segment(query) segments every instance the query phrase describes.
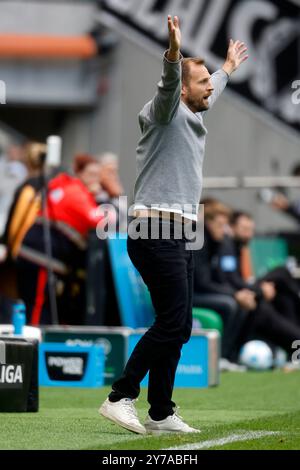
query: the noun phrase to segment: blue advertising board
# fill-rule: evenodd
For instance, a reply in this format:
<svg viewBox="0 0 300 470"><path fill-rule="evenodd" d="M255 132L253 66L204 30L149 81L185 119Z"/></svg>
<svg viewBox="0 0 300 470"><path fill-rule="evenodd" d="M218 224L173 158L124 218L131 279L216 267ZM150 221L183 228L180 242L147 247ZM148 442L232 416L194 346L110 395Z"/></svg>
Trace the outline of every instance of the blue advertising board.
<svg viewBox="0 0 300 470"><path fill-rule="evenodd" d="M138 272L135 268L130 259L127 252L127 237L123 233L121 238L108 238L108 243L110 259L116 294L118 302L122 325L131 328L139 328L148 327L153 323L154 315L154 311L149 292L143 280Z"/></svg>
<svg viewBox="0 0 300 470"><path fill-rule="evenodd" d="M196 387L203 388L212 385L216 385L218 381L218 376L214 383L211 383L210 377L212 370L211 352L209 343L210 341L209 334L202 333L198 335L194 333L187 344L183 345L181 356L176 373L175 382L175 387ZM136 344L143 334L132 333L134 334L129 335L128 354L131 354ZM148 373L140 385L143 386L147 386L148 382ZM216 360L215 363L215 369L218 365ZM218 355L216 350L216 358L218 361ZM217 332L215 337L219 336Z"/></svg>
<svg viewBox="0 0 300 470"><path fill-rule="evenodd" d="M61 343L41 343L39 346L39 385L44 386L82 387L89 387L94 388L104 386L104 364L105 360L104 349L102 345L78 346L71 346Z"/></svg>

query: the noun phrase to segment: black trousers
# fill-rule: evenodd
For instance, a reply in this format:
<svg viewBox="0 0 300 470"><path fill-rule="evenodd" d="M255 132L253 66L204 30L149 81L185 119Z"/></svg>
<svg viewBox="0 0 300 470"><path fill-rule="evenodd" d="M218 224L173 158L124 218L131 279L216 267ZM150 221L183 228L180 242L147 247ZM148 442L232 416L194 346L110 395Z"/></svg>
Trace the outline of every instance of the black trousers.
<svg viewBox="0 0 300 470"><path fill-rule="evenodd" d="M138 397L140 390L140 383L149 371L148 396L148 401L150 405L149 414L153 420L161 420L174 413L175 404L172 400L172 395L176 370L180 357L182 347L190 338L192 327L193 269L193 252L186 249L186 238L175 239L172 230L172 226L180 222L160 220L160 225L171 223L171 235L170 239L140 239L134 240L128 236L128 253L134 265L141 275L149 290L156 314L154 323L137 344L129 359L121 378L112 385L113 391L109 396L110 401L117 401L125 397L134 399Z"/></svg>

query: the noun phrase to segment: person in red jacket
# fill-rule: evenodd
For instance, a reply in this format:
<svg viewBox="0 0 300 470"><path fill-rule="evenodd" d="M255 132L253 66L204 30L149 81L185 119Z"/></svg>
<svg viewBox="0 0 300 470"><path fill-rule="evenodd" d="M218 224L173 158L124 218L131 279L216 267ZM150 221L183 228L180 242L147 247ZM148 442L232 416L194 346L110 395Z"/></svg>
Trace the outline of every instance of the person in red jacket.
<svg viewBox="0 0 300 470"><path fill-rule="evenodd" d="M64 223L70 227L84 238L85 238L88 232L91 228L95 228L103 216L99 215L100 212L95 199L101 188L99 181L100 165L94 158L88 155L79 155L75 158L74 165L75 177L65 173L60 174L49 182L48 189L48 215L51 220Z"/></svg>
<svg viewBox="0 0 300 470"><path fill-rule="evenodd" d="M74 272L80 272L81 278L85 267L85 256L87 245L87 236L89 231L96 228L98 224L104 219L95 200L95 196L101 189L99 179L100 166L96 159L89 155L77 155L74 160L74 176L64 173L59 174L48 183L48 188L46 209L40 211L35 222L26 234L19 250L17 261L19 292L26 306L27 318L27 323L32 325L47 324L52 322L51 313L49 307L48 284L48 266L54 272L56 280L56 293L58 301L58 315L60 323L70 323L77 324L81 323L84 310L82 305L81 312L77 312L76 318L70 318L70 307L65 300L68 296L63 295L70 286L70 279L74 279ZM45 215L50 226L51 240L51 258L45 247ZM60 306L59 298L63 300Z"/></svg>

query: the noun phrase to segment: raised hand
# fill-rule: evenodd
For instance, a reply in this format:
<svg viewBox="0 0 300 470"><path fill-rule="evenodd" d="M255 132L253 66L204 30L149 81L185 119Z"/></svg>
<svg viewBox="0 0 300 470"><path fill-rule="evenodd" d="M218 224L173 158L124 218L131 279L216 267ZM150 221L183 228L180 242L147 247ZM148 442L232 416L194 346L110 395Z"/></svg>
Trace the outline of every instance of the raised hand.
<svg viewBox="0 0 300 470"><path fill-rule="evenodd" d="M231 39L230 39L228 51L226 60L223 66L223 70L229 74L229 75L239 68L239 67L243 62L247 60L249 56L247 54L247 48L243 42L239 41L235 41L235 42Z"/></svg>
<svg viewBox="0 0 300 470"><path fill-rule="evenodd" d="M169 40L169 44L168 59L172 61L176 61L179 60L181 43L181 33L179 25L179 20L177 16L174 16L174 20L172 20L172 16L168 15L168 22Z"/></svg>

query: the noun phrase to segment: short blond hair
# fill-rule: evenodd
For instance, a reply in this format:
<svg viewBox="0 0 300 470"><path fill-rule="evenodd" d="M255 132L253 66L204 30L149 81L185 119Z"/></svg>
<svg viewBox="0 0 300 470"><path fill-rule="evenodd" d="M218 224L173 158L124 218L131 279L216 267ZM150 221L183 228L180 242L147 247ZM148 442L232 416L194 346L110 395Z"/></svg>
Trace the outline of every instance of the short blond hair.
<svg viewBox="0 0 300 470"><path fill-rule="evenodd" d="M201 58L200 57L196 57L194 58L190 57L188 58L184 58L182 61L182 83L187 84L188 84L190 77L190 66L192 63L196 65L205 65L205 61Z"/></svg>

